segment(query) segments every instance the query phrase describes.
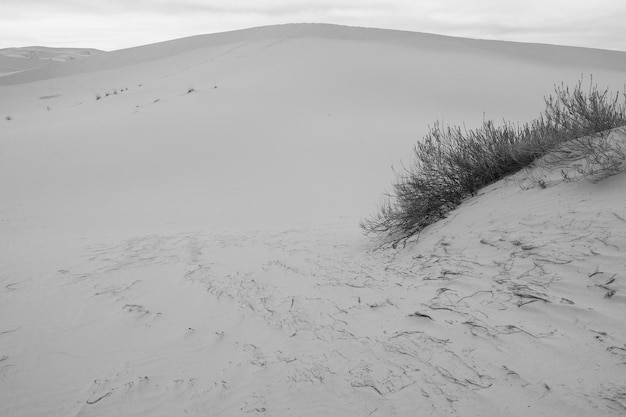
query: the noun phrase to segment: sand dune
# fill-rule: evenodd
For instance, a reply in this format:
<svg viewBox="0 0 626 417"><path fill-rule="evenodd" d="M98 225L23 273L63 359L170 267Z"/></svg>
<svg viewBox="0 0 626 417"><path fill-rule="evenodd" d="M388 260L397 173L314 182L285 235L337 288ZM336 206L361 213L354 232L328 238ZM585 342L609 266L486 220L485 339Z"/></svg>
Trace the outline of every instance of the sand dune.
<svg viewBox="0 0 626 417"><path fill-rule="evenodd" d="M417 52L431 51L441 54L452 54L461 59L463 55L477 55L486 54L495 57L509 58L523 62L536 62L543 66L551 65L559 67L579 66L583 69L592 68L619 71L623 71L624 57L621 52L596 49L458 38L424 33L353 27L324 24L287 24L241 30L208 35L202 35L120 50L104 54L94 50L56 50L48 48L58 55L64 52L68 55L101 55L95 59L65 66L57 71L42 70L7 78L2 83L25 82L97 70L117 68L165 59L195 50L225 47L231 46L236 49L250 43L297 41L308 39L382 44L413 49ZM8 55L10 50L23 49L22 56L26 53L36 53L38 58L42 59L46 50L42 48L11 48L3 55ZM56 59L50 56L45 59Z"/></svg>
<svg viewBox="0 0 626 417"><path fill-rule="evenodd" d="M625 203L623 174L597 184L564 181L559 172L527 171L493 185L401 250L381 249L358 230L358 219L371 213L394 178L390 168L410 161L412 146L435 120L474 126L486 118L525 121L536 116L555 83L573 83L590 73L599 84L621 89L626 71L626 53L578 48L462 39L416 33L310 24L274 26L183 39L107 53L0 77L0 416L190 415L347 416L437 415L484 416L622 415L626 409L624 294ZM544 177L547 189L532 186L538 176Z"/></svg>

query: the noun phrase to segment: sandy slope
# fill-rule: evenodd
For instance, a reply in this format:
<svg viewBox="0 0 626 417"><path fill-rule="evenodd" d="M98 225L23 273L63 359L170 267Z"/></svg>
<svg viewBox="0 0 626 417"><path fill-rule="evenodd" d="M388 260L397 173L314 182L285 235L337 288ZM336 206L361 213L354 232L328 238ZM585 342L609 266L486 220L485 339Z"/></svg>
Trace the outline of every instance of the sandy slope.
<svg viewBox="0 0 626 417"><path fill-rule="evenodd" d="M484 116L524 120L536 116L554 83L576 81L582 73L593 73L598 83L623 85L626 54L576 48L475 41L409 33L315 25L286 25L180 40L96 56L84 61L0 77L0 416L201 415L335 416L446 415L488 416L623 415L626 408L623 251L626 245L624 174L598 184L563 182L559 173L526 172L491 187L401 251L379 250L357 230L358 218L371 212L392 178L389 167L409 158L410 147L436 118L476 125ZM545 174L548 188L533 187L532 178Z"/></svg>

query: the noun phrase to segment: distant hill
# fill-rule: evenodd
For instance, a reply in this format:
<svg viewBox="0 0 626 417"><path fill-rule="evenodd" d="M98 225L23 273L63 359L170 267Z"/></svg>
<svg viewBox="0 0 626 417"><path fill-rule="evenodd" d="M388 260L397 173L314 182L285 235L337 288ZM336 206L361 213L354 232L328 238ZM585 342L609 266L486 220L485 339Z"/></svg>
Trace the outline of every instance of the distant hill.
<svg viewBox="0 0 626 417"><path fill-rule="evenodd" d="M56 48L36 46L30 47L21 47L0 49L0 75L10 73L22 72L23 71L46 67L64 62L79 60L97 55L104 52L96 49L74 48Z"/></svg>

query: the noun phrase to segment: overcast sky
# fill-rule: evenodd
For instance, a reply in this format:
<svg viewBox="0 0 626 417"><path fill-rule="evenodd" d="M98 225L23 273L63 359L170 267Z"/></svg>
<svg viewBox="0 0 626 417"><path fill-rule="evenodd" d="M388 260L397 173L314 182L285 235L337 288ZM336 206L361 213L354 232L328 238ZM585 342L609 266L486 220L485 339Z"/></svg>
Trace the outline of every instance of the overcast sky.
<svg viewBox="0 0 626 417"><path fill-rule="evenodd" d="M226 31L264 25L298 22L318 22L425 32L475 38L509 40L614 49L626 51L626 0L334 0L0 0L0 47L41 45L58 46L92 47L105 50L113 50L193 35Z"/></svg>

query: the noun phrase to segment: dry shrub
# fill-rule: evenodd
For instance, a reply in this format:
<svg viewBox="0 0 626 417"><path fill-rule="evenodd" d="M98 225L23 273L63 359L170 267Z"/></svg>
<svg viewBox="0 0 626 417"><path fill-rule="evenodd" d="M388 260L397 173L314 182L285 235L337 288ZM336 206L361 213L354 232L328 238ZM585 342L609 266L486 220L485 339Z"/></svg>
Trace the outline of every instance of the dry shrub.
<svg viewBox="0 0 626 417"><path fill-rule="evenodd" d="M593 181L597 181L625 170L624 135L608 134L608 130L626 125L626 110L623 93L611 94L608 89L600 91L591 79L589 89L585 91L581 81L571 90L563 85L555 87L555 94L545 98L546 108L537 120L520 126L506 122L499 126L486 120L480 128L472 130L463 129L457 126L443 128L437 123L429 129L429 133L414 148L414 162L397 174L397 180L391 192L377 213L361 222L361 227L368 233L387 236L394 245L418 233L427 226L441 219L465 199L487 185L528 166L539 158L551 165L567 164L575 166L579 176Z"/></svg>

